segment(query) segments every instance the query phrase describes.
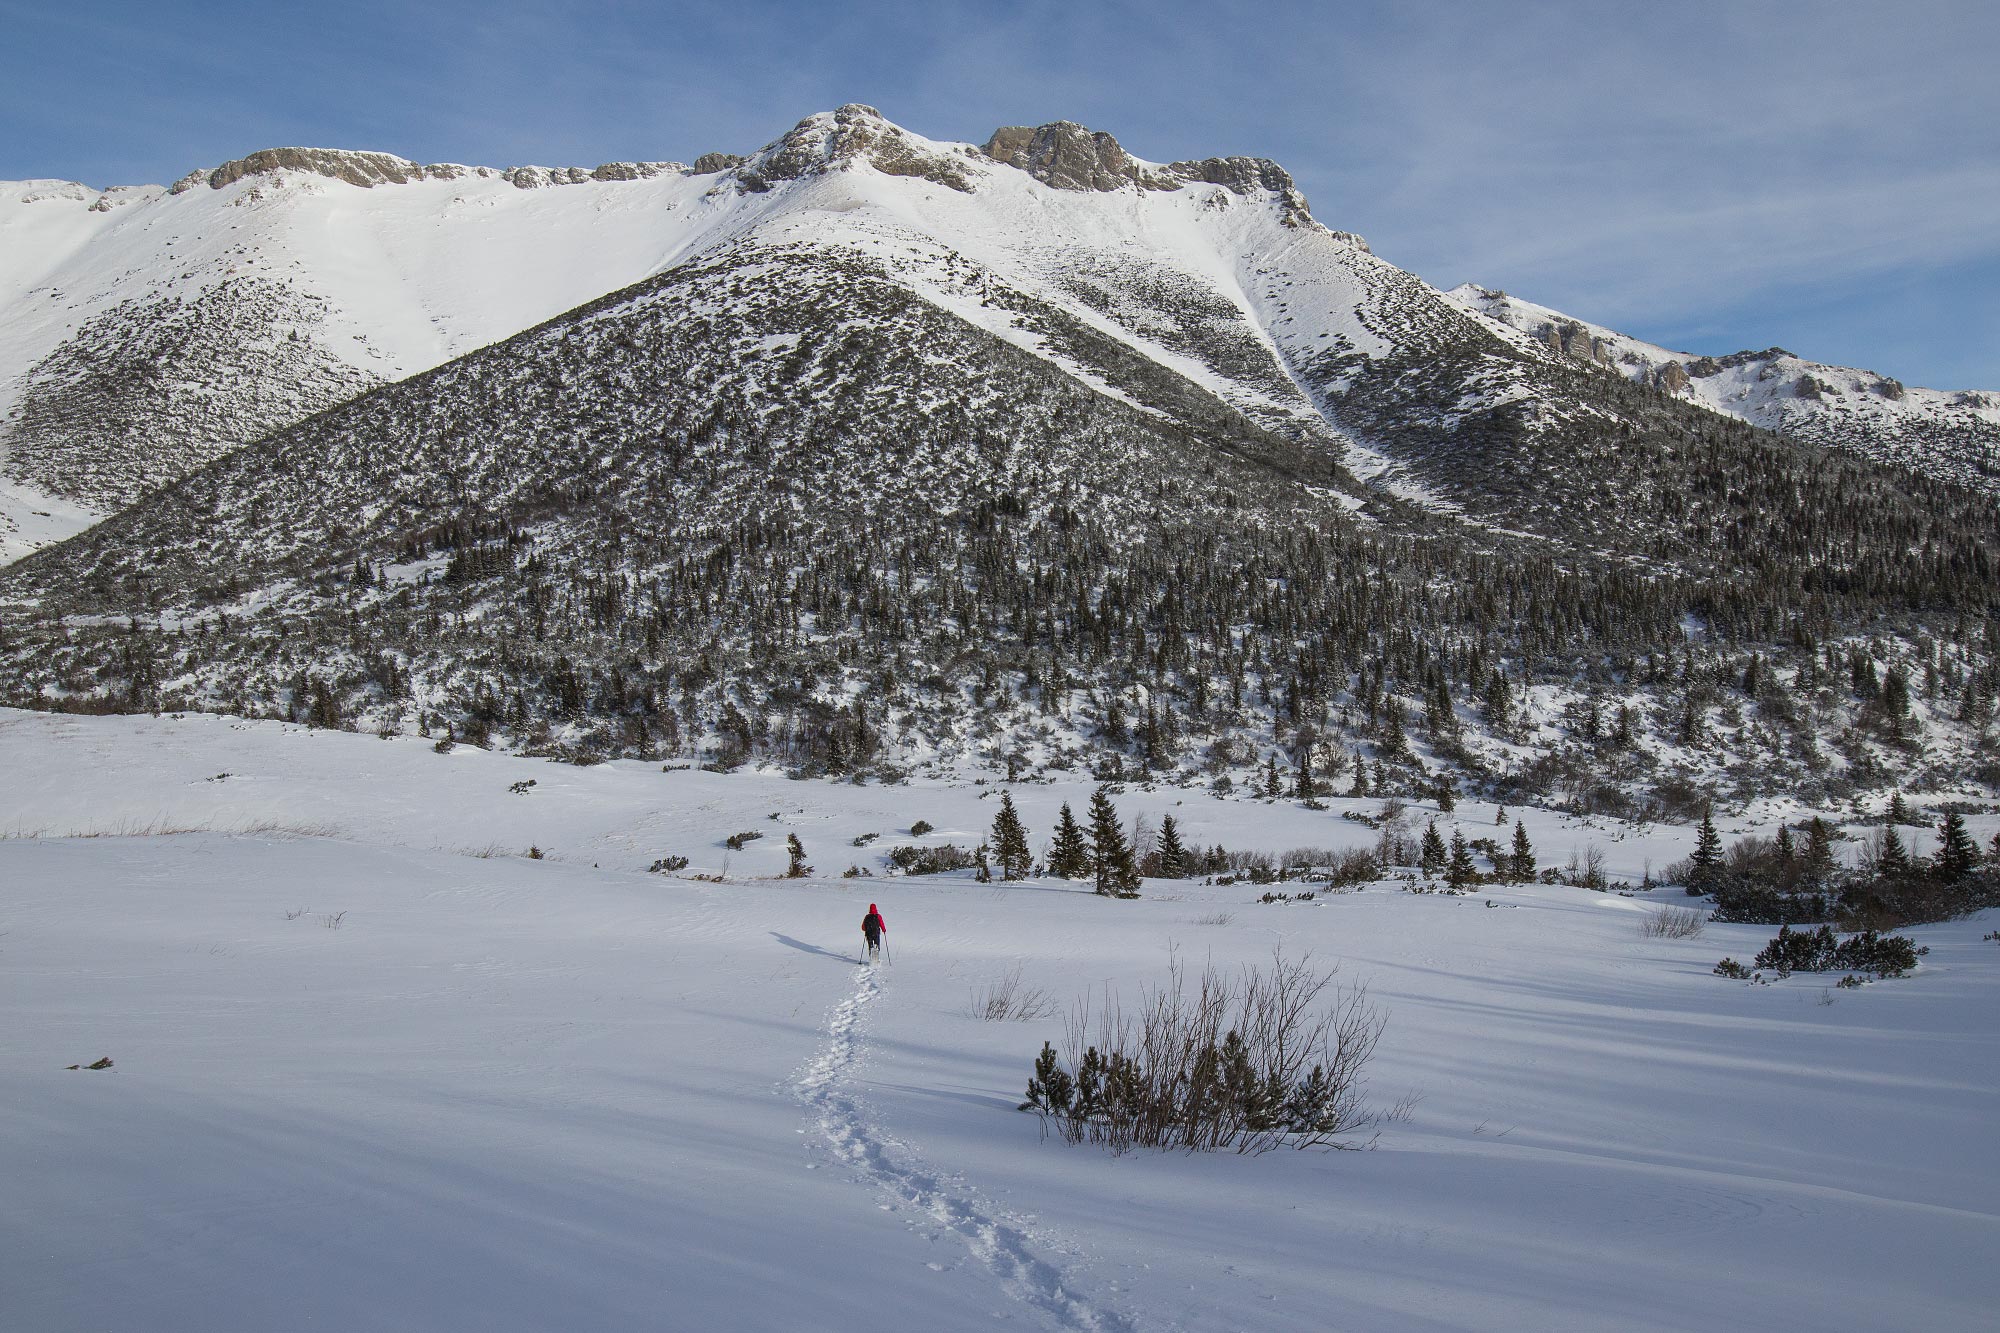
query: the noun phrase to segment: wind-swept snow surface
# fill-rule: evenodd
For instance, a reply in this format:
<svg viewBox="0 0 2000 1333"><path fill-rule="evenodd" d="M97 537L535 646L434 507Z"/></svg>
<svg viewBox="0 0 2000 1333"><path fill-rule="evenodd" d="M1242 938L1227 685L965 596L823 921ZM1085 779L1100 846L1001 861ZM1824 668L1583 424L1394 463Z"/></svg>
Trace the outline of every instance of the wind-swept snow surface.
<svg viewBox="0 0 2000 1333"><path fill-rule="evenodd" d="M4 712L0 726L0 949L9 1005L0 1036L0 1325L27 1330L965 1328L1419 1330L1991 1327L2000 1226L2000 955L1997 914L1908 932L1931 950L1913 976L1840 992L1807 975L1755 987L1710 976L1715 959L1751 955L1770 929L1712 924L1694 940L1643 939L1643 915L1687 898L1533 885L1453 897L1371 889L1265 906L1251 887L1148 881L1138 902L1100 900L1077 885L887 877L884 856L920 817L938 826L926 841L978 842L998 805L994 788L820 784L617 763L578 768L429 744L211 718L69 718ZM987 1023L970 1015L971 993L1012 972L1066 1004L1162 980L1169 959L1252 964L1278 946L1338 965L1390 1018L1369 1078L1377 1104L1421 1096L1366 1152L1117 1157L1043 1136L1019 1103L1033 1055L1062 1019ZM1117 797L1125 816L1175 814L1189 843L1275 850L1373 839L1341 811L1134 790ZM1692 834L1517 810L1547 862L1595 842L1618 878L1685 853ZM1080 785L1013 788L1037 848ZM859 919L871 901L888 917L893 962L858 966ZM804 842L815 875L779 881L787 832ZM1467 801L1455 813L1469 837L1493 831L1494 807ZM666 854L725 882L646 874Z"/></svg>

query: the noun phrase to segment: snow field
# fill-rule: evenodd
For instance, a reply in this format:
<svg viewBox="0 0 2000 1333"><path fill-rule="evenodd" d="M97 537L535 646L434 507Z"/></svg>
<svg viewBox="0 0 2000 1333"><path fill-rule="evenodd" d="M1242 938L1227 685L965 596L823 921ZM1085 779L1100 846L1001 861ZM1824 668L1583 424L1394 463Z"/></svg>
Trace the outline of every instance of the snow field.
<svg viewBox="0 0 2000 1333"><path fill-rule="evenodd" d="M1986 1328L1994 1298L2000 1053L1999 914L1909 932L1932 949L1913 977L1837 992L1813 976L1750 987L1708 975L1716 958L1754 954L1770 928L1710 925L1696 940L1642 939L1643 914L1687 899L1535 886L1417 897L1381 886L1301 904L1258 905L1255 887L1149 882L1140 902L1105 902L1073 885L828 876L878 859L920 817L961 844L980 840L998 801L977 787L858 787L616 764L580 769L476 751L214 718L68 718L3 712L0 722L0 951L10 1019L0 1030L0 1325L24 1329L870 1328L1399 1329ZM1014 971L1058 1005L1161 981L1170 957L1234 968L1277 948L1337 964L1390 1018L1369 1078L1377 1107L1420 1096L1369 1152L1122 1158L1044 1138L1019 1102L1034 1052L1062 1021L980 1022L972 993ZM1121 811L1177 814L1191 842L1270 850L1373 840L1333 812L1133 789ZM1585 828L1551 812L1522 812L1545 864L1590 838L1621 877L1685 854L1692 830ZM1014 789L1038 847L1061 799L1081 810L1088 786ZM871 900L888 916L893 963L857 967L858 920ZM643 873L667 853L730 876L720 884ZM780 882L785 832L800 834L819 877ZM1492 807L1464 802L1467 835L1492 827ZM721 839L754 827L766 836L731 854Z"/></svg>

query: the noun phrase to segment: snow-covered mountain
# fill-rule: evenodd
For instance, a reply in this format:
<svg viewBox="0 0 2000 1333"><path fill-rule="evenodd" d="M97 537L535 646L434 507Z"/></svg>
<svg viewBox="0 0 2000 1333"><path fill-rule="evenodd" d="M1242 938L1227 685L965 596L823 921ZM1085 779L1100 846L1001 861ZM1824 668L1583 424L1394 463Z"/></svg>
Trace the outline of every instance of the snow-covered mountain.
<svg viewBox="0 0 2000 1333"><path fill-rule="evenodd" d="M998 285L1028 294L1236 397L1265 417L1325 433L1311 402L1276 356L1276 337L1316 352L1374 342L1358 328L1352 262L1366 248L1311 224L1288 176L1270 163L1232 158L1158 166L1128 158L1110 139L1067 124L998 133L989 148L930 142L855 106L809 119L749 160L713 154L694 163L612 163L592 171L424 166L381 154L295 149L265 151L162 188L95 191L64 182L0 185L0 442L9 479L97 512L112 510L254 438L381 383L426 369L752 232L767 240L849 248L880 256L929 299L1018 341L1055 350L1073 333L1024 330ZM1305 242L1306 292L1278 294L1286 256Z"/></svg>
<svg viewBox="0 0 2000 1333"><path fill-rule="evenodd" d="M1820 446L1847 450L2000 494L2000 392L1946 392L1909 386L1876 372L1813 362L1779 347L1715 357L1672 351L1497 290L1466 283L1445 293L1451 299L1556 354L1618 374L1783 435Z"/></svg>
<svg viewBox="0 0 2000 1333"><path fill-rule="evenodd" d="M1533 791L1634 792L1671 809L1692 783L1875 784L1921 767L1934 783L1993 781L1981 738L2000 679L1990 635L1994 517L1990 498L1915 471L1789 439L1590 365L1452 300L1314 220L1283 170L1257 158L1148 163L1073 123L998 130L984 147L926 140L852 105L812 118L749 158L520 177L351 155L265 154L130 208L204 199L222 219L262 214L357 257L344 266L293 261L269 304L227 295L237 273L157 297L154 313L218 304L272 337L199 338L226 314L131 320L119 338L76 327L26 371L7 464L46 490L92 478L88 501L153 489L105 523L0 573L0 697L32 707L187 708L449 733L567 754L697 752L825 771L945 759L1229 774L1262 757L1413 793L1447 773ZM48 371L122 350L164 320L193 349L247 447L196 413L148 413L144 376ZM505 295L480 284L495 253L527 268L561 224L591 256ZM623 266L644 276L508 337L502 329ZM178 458L137 438L49 426L119 418L180 432ZM363 378L500 339L338 403ZM284 365L263 379L225 349Z"/></svg>
<svg viewBox="0 0 2000 1333"><path fill-rule="evenodd" d="M1155 164L1131 157L1110 137L1067 122L998 130L984 146L927 140L858 105L811 117L755 155L561 169L423 165L381 153L276 148L187 176L173 185L93 190L67 181L0 184L0 556L18 556L266 434L381 383L414 374L744 237L868 253L925 300L1073 368L1079 339L1101 337L1214 393L1266 426L1343 449L1355 472L1409 498L1465 503L1463 458L1439 457L1432 435L1513 403L1573 419L1576 396L1535 362L1608 361L1698 402L1814 443L1836 443L1959 479L1989 479L2000 410L1983 397L1904 390L1877 377L1734 358L1707 364L1566 322L1552 312L1467 288L1447 296L1372 255L1360 238L1319 226L1282 168L1252 157Z"/></svg>

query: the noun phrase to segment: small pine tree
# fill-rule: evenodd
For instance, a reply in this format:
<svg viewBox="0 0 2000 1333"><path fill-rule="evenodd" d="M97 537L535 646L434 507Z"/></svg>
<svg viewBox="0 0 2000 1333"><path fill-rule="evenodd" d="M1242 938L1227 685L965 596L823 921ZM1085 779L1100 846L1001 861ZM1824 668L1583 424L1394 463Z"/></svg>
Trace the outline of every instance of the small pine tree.
<svg viewBox="0 0 2000 1333"><path fill-rule="evenodd" d="M1775 853L1781 869L1789 869L1796 858L1796 848L1791 830L1788 825L1781 825L1775 839Z"/></svg>
<svg viewBox="0 0 2000 1333"><path fill-rule="evenodd" d="M1170 813L1163 817L1157 848L1160 877L1178 879L1186 877L1188 856L1180 838L1177 822Z"/></svg>
<svg viewBox="0 0 2000 1333"><path fill-rule="evenodd" d="M1358 748L1353 759L1354 778L1350 793L1355 798L1365 797L1370 794L1369 789L1367 766Z"/></svg>
<svg viewBox="0 0 2000 1333"><path fill-rule="evenodd" d="M1692 869L1687 887L1692 891L1699 892L1704 890L1719 869L1723 855L1720 836L1714 825L1711 810L1705 809L1695 849L1690 858Z"/></svg>
<svg viewBox="0 0 2000 1333"><path fill-rule="evenodd" d="M1427 824L1420 841L1419 866L1427 876L1436 873L1444 868L1447 858L1445 845L1433 822Z"/></svg>
<svg viewBox="0 0 2000 1333"><path fill-rule="evenodd" d="M1523 822L1517 819L1512 844L1512 851L1509 868L1514 879L1521 882L1532 882L1536 872L1536 861L1532 845L1525 830Z"/></svg>
<svg viewBox="0 0 2000 1333"><path fill-rule="evenodd" d="M1035 1063L1035 1069L1027 1088L1027 1099L1018 1109L1036 1111L1045 1116L1062 1116L1070 1113L1075 1092L1075 1080L1063 1069L1051 1044L1046 1041Z"/></svg>
<svg viewBox="0 0 2000 1333"><path fill-rule="evenodd" d="M1463 832L1455 828L1451 841L1449 858L1445 872L1448 885L1455 890L1460 890L1477 881L1479 874Z"/></svg>
<svg viewBox="0 0 2000 1333"><path fill-rule="evenodd" d="M1815 885L1823 885L1831 879L1836 867L1832 846L1832 828L1816 815L1807 825L1806 845L1803 856L1805 877Z"/></svg>
<svg viewBox="0 0 2000 1333"><path fill-rule="evenodd" d="M1301 800L1313 799L1318 793L1318 788L1313 771L1309 749L1302 748L1296 766L1294 780L1294 795Z"/></svg>
<svg viewBox="0 0 2000 1333"><path fill-rule="evenodd" d="M1131 847L1125 837L1118 814L1106 788L1100 787L1093 794L1090 806L1090 868L1095 878L1095 889L1100 895L1118 897L1136 896L1139 882Z"/></svg>
<svg viewBox="0 0 2000 1333"><path fill-rule="evenodd" d="M791 833L786 836L789 861L786 878L802 878L811 874L814 868L806 863L806 853L802 843L796 833Z"/></svg>
<svg viewBox="0 0 2000 1333"><path fill-rule="evenodd" d="M1016 881L1026 877L1032 865L1032 857L1026 831L1011 800L1011 794L1003 793L1001 805L992 827L991 843L1004 881Z"/></svg>
<svg viewBox="0 0 2000 1333"><path fill-rule="evenodd" d="M1262 794L1268 799L1275 799L1282 795L1283 791L1275 754L1267 757L1267 766L1263 781Z"/></svg>
<svg viewBox="0 0 2000 1333"><path fill-rule="evenodd" d="M1391 756L1403 755L1407 750L1407 745L1402 706L1397 700L1392 699L1386 704L1382 745L1383 752Z"/></svg>
<svg viewBox="0 0 2000 1333"><path fill-rule="evenodd" d="M1956 811L1948 812L1938 826L1939 846L1933 858L1933 865L1938 876L1947 881L1956 880L1972 873L1978 866L1981 858L1979 848L1965 827L1963 816Z"/></svg>
<svg viewBox="0 0 2000 1333"><path fill-rule="evenodd" d="M1876 867L1879 876L1889 879L1899 879L1907 877L1913 868L1911 859L1894 823L1885 825Z"/></svg>
<svg viewBox="0 0 2000 1333"><path fill-rule="evenodd" d="M1090 849L1084 833L1075 818L1067 802L1061 808L1048 862L1049 873L1059 878L1080 879L1092 873Z"/></svg>
<svg viewBox="0 0 2000 1333"><path fill-rule="evenodd" d="M1885 818L1887 824L1900 826L1912 826L1917 824L1902 793L1898 791L1892 795Z"/></svg>
<svg viewBox="0 0 2000 1333"><path fill-rule="evenodd" d="M1439 778L1436 788L1436 800L1439 810L1445 814L1453 814L1456 808L1455 782L1448 774Z"/></svg>

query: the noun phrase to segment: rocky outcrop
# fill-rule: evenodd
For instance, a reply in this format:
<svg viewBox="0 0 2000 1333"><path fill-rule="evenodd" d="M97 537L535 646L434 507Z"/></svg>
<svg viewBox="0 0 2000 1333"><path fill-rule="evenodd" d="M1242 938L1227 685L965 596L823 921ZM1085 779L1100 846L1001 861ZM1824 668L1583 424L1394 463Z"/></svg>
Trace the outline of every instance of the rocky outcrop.
<svg viewBox="0 0 2000 1333"><path fill-rule="evenodd" d="M499 177L522 189L600 181L624 181L644 179L687 169L678 162L610 162L594 168L522 166L503 170L446 163L420 164L386 153L300 148L264 149L205 173L193 173L173 185L171 193L180 193L205 181L212 189L221 189L247 177L289 171L305 172L365 188L427 180L454 180L472 176L486 178Z"/></svg>
<svg viewBox="0 0 2000 1333"><path fill-rule="evenodd" d="M623 181L647 179L666 174L683 172L687 169L684 163L670 162L613 162L600 165L590 173L590 178L597 181Z"/></svg>
<svg viewBox="0 0 2000 1333"><path fill-rule="evenodd" d="M691 167L692 172L699 175L712 174L731 169L741 164L746 160L743 155L723 152L707 152L696 158Z"/></svg>
<svg viewBox="0 0 2000 1333"><path fill-rule="evenodd" d="M742 191L759 192L771 189L775 183L846 168L862 162L885 174L925 179L965 193L973 193L973 182L963 162L885 120L875 108L862 104L846 104L832 113L808 117L777 141L737 168L737 184Z"/></svg>
<svg viewBox="0 0 2000 1333"><path fill-rule="evenodd" d="M262 150L220 166L206 176L211 189L221 189L248 176L290 170L311 173L369 189L378 184L400 184L425 178L430 169L394 155L375 152L288 147Z"/></svg>
<svg viewBox="0 0 2000 1333"><path fill-rule="evenodd" d="M1655 385L1666 392L1678 394L1684 392L1692 380L1686 368L1679 362L1669 361L1659 367L1655 373Z"/></svg>
<svg viewBox="0 0 2000 1333"><path fill-rule="evenodd" d="M990 159L1023 171L1052 188L1079 191L1108 192L1129 186L1166 192L1191 183L1217 185L1241 197L1260 192L1277 195L1285 207L1284 221L1292 226L1310 219L1307 203L1284 168L1267 159L1237 156L1178 161L1158 169L1129 156L1110 133L1091 130L1074 122L1060 121L1033 127L1002 127L992 134L982 150Z"/></svg>
<svg viewBox="0 0 2000 1333"><path fill-rule="evenodd" d="M1126 154L1113 136L1065 120L1034 127L1004 127L995 131L982 150L989 158L1024 171L1054 189L1107 192L1135 184L1148 189L1177 189L1181 180L1146 168Z"/></svg>
<svg viewBox="0 0 2000 1333"><path fill-rule="evenodd" d="M511 168L500 175L521 190L592 182L641 180L685 170L685 165L677 162L612 162L587 170L580 167L552 168L529 166Z"/></svg>

